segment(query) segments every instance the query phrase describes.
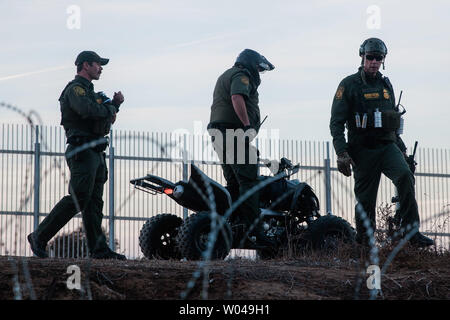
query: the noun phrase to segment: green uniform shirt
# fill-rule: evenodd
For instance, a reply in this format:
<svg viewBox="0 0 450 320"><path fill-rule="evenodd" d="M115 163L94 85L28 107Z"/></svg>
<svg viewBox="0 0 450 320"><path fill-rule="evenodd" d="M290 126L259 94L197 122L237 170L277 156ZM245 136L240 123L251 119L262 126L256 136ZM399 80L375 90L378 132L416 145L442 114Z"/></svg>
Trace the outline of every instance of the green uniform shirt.
<svg viewBox="0 0 450 320"><path fill-rule="evenodd" d="M74 136L78 136L99 137L108 134L111 124L113 116L118 112L118 108L111 103L103 104L100 96L94 91L94 87L92 83L83 77L77 75L66 87L61 94L60 99L61 112L62 116L61 125L63 125L66 132L67 138Z"/></svg>
<svg viewBox="0 0 450 320"><path fill-rule="evenodd" d="M232 95L238 94L243 96L246 104L246 107L249 120L252 127L258 130L260 123L260 112L258 104L259 100L258 93L255 86L251 83L250 73L245 69L237 67L232 67L223 73L217 80L213 95L213 101L211 109L210 123L218 123L230 125L230 128L241 128L244 126L234 110L231 98Z"/></svg>
<svg viewBox="0 0 450 320"><path fill-rule="evenodd" d="M406 151L406 148L394 129L385 128L388 119L384 119L383 124L383 128L374 128L374 113L377 108L383 113L383 116L395 113L395 99L393 90L388 79L383 77L379 71L375 78L366 77L361 66L358 72L343 79L339 85L333 100L330 123L330 129L336 154L340 154L348 149L349 145L353 147L363 146L365 139L370 138L374 141L383 142L395 141L402 151ZM356 128L356 114L358 113L362 123L364 112L368 116L366 129L360 129ZM346 141L344 133L346 125L348 132L348 142Z"/></svg>

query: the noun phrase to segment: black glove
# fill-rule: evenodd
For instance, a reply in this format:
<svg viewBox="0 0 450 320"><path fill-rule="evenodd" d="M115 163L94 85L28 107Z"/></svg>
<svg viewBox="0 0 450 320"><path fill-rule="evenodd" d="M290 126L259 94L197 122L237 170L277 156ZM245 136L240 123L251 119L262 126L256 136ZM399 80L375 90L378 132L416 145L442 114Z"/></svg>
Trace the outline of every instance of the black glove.
<svg viewBox="0 0 450 320"><path fill-rule="evenodd" d="M340 154L339 153L337 160L337 164L339 172L340 172L346 176L351 176L351 169L350 165L355 166L355 164L354 162L348 153L349 152L344 152Z"/></svg>

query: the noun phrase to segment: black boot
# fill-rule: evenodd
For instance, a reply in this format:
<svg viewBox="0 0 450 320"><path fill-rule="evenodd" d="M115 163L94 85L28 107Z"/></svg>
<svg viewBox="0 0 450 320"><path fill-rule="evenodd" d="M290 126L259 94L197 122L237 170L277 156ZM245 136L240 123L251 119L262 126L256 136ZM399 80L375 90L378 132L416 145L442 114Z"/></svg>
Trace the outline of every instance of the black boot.
<svg viewBox="0 0 450 320"><path fill-rule="evenodd" d="M410 244L416 247L425 247L429 246L434 245L434 241L428 237L419 232L416 232L413 237L409 240Z"/></svg>
<svg viewBox="0 0 450 320"><path fill-rule="evenodd" d="M46 251L46 243L40 241L37 237L34 233L30 233L27 237L29 243L32 251L37 257L42 258L47 258L48 256L47 252Z"/></svg>
<svg viewBox="0 0 450 320"><path fill-rule="evenodd" d="M110 259L123 260L127 260L127 258L123 255L117 253L113 251L108 248L104 250L95 252L96 253L91 254L91 258L96 259Z"/></svg>

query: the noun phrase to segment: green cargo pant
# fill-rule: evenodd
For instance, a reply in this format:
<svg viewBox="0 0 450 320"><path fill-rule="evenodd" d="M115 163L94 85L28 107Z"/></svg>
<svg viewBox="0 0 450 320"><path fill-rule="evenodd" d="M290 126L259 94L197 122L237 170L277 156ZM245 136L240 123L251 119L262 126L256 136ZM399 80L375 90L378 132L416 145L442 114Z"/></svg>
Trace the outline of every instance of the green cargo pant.
<svg viewBox="0 0 450 320"><path fill-rule="evenodd" d="M61 199L55 206L48 215L39 225L36 231L38 239L46 243L76 214L81 211L85 231L88 243L89 253L100 252L108 248L105 236L101 228L103 204L102 195L103 197L104 184L107 180L108 176L104 152L98 152L91 149L87 149L66 160L70 171L69 194ZM74 149L74 146L69 145L66 150L66 155Z"/></svg>
<svg viewBox="0 0 450 320"><path fill-rule="evenodd" d="M409 225L412 227L415 222L419 227L419 218L417 202L415 198L414 177L400 149L393 142L385 145L380 145L374 149L370 149L362 147L355 148L350 148L349 152L356 165L353 169L355 182L354 191L357 199L364 209L369 219L371 227L375 230L376 226L375 218L376 212L376 199L381 176L381 172L388 177L396 187L398 191L400 208L399 217L401 222L400 226L405 228ZM355 209L356 226L358 238L364 238L366 230L363 225L359 210Z"/></svg>
<svg viewBox="0 0 450 320"><path fill-rule="evenodd" d="M227 189L230 191L233 201L235 201L249 190L258 184L257 177L257 173L258 169L256 164L222 164L223 173L227 183ZM236 210L236 214L247 227L251 226L259 216L260 212L259 205L259 192L253 192L251 196L244 201Z"/></svg>
<svg viewBox="0 0 450 320"><path fill-rule="evenodd" d="M249 190L258 184L258 166L257 162L256 149L246 141L245 146L245 155L245 159L244 164L237 160L242 156L238 155L237 139L234 139L234 157L230 157L230 149L227 149L226 140L225 138L219 143L212 137L214 149L219 157L224 177L227 182L227 190L230 192L233 202L243 195ZM251 226L260 215L259 202L259 192L256 191L240 205L232 215L238 217L241 222L245 224L247 228Z"/></svg>

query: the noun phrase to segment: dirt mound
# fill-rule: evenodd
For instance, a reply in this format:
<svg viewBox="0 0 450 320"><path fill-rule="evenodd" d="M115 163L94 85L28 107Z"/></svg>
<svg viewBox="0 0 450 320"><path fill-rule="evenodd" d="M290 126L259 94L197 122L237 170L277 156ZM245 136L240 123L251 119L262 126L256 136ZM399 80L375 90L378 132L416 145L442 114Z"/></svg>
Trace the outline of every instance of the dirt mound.
<svg viewBox="0 0 450 320"><path fill-rule="evenodd" d="M354 250L349 252L338 252L334 257L311 254L290 259L261 261L255 261L244 259L233 259L226 261L215 261L205 264L205 270L198 262L180 261L146 260L109 261L86 259L46 259L15 257L0 257L0 299L5 300L17 298L47 300L109 299L124 300L144 299L148 300L199 299L266 300L295 299L369 299L370 293L365 282L369 276L366 272L368 264L367 254ZM397 256L381 278L381 289L376 299L450 299L450 254L404 248ZM77 265L81 272L81 290L68 290L67 281L71 274L66 271L70 265ZM381 269L390 252L381 250L379 254Z"/></svg>

